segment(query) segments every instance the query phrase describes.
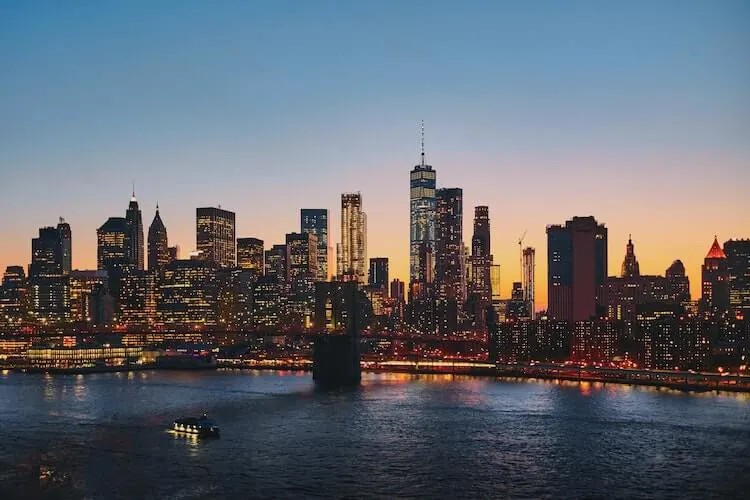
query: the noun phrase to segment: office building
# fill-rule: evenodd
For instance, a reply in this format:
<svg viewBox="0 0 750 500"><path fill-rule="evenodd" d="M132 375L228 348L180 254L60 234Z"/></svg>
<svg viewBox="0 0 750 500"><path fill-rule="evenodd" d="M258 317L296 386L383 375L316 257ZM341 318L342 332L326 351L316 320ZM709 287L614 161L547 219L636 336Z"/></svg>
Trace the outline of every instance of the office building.
<svg viewBox="0 0 750 500"><path fill-rule="evenodd" d="M159 282L156 300L157 314L160 323L168 328L176 328L187 327L192 328L215 327L217 323L218 289L216 276L217 268L215 264L209 261L199 260L176 260L166 266L162 278Z"/></svg>
<svg viewBox="0 0 750 500"><path fill-rule="evenodd" d="M486 305L490 303L492 292L490 271L493 264L493 258L491 253L490 240L490 223L487 206L476 206L475 210L470 263L470 279L472 292L476 294L480 303Z"/></svg>
<svg viewBox="0 0 750 500"><path fill-rule="evenodd" d="M200 254L200 258L221 267L235 267L235 213L215 207L196 208L196 246Z"/></svg>
<svg viewBox="0 0 750 500"><path fill-rule="evenodd" d="M263 274L264 270L264 241L257 238L237 238L237 266L240 268L253 271L259 276Z"/></svg>
<svg viewBox="0 0 750 500"><path fill-rule="evenodd" d="M729 273L727 263L727 256L719 244L716 236L714 241L705 258L702 267L702 293L701 302L702 312L707 315L714 316L723 314L729 310Z"/></svg>
<svg viewBox="0 0 750 500"><path fill-rule="evenodd" d="M317 274L317 236L313 233L288 233L286 237L286 251L287 273L286 277L289 293L288 311L292 317L292 321L298 324L306 324L311 321L314 305L314 286Z"/></svg>
<svg viewBox="0 0 750 500"><path fill-rule="evenodd" d="M584 321L598 316L605 309L603 297L607 268L607 229L603 224L599 224L593 216L575 217L563 225L552 225L547 227L548 246L548 312L550 319L569 321Z"/></svg>
<svg viewBox="0 0 750 500"><path fill-rule="evenodd" d="M328 260L329 246L329 232L328 209L301 209L300 214L300 232L305 233L315 233L317 240L317 264L316 281L327 281L329 274Z"/></svg>
<svg viewBox="0 0 750 500"><path fill-rule="evenodd" d="M387 297L388 293L389 277L389 262L388 258L383 257L369 258L370 265L369 268L369 279L368 283L370 287L382 289Z"/></svg>
<svg viewBox="0 0 750 500"><path fill-rule="evenodd" d="M144 249L144 234L141 210L140 209L134 192L133 192L125 217L129 230L127 235L126 242L127 257L134 266L136 270L145 270Z"/></svg>
<svg viewBox="0 0 750 500"><path fill-rule="evenodd" d="M128 224L125 218L119 217L110 217L101 227L97 229L97 270L106 270L111 264L116 262L121 263L125 261L129 261L129 251L126 246L126 242L128 238L129 228Z"/></svg>
<svg viewBox="0 0 750 500"><path fill-rule="evenodd" d="M732 311L740 314L746 319L750 319L750 239L745 239L731 240L724 242L724 251L726 256L727 270L728 271L729 305Z"/></svg>
<svg viewBox="0 0 750 500"><path fill-rule="evenodd" d="M281 283L286 282L287 268L287 250L285 244L278 244L272 246L270 250L265 251L265 275L272 278L276 278Z"/></svg>
<svg viewBox="0 0 750 500"><path fill-rule="evenodd" d="M154 218L149 228L148 235L148 270L154 272L160 272L173 260L170 254L168 243L168 237L166 228L160 216L159 207L157 203L155 217Z"/></svg>
<svg viewBox="0 0 750 500"><path fill-rule="evenodd" d="M435 280L439 298L453 300L462 305L466 298L463 254L464 247L462 235L463 221L463 194L460 188L437 189L435 256Z"/></svg>
<svg viewBox="0 0 750 500"><path fill-rule="evenodd" d="M535 317L535 249L531 247L525 247L522 252L523 274L523 279L522 284L524 295L523 299L527 303L530 316L533 320Z"/></svg>
<svg viewBox="0 0 750 500"><path fill-rule="evenodd" d="M360 193L344 193L341 197L341 244L339 269L336 271L340 278L366 282L367 274L367 266L366 215L362 209L362 197Z"/></svg>
<svg viewBox="0 0 750 500"><path fill-rule="evenodd" d="M436 177L436 171L429 165L425 165L424 136L422 127L422 144L420 162L410 171L410 272L409 285L411 289L415 283L423 289L434 272L433 266L434 262L427 262L423 260L426 256L431 256L435 243Z"/></svg>
<svg viewBox="0 0 750 500"><path fill-rule="evenodd" d="M69 275L72 270L72 233L70 225L61 217L57 226L59 242L60 261L63 275Z"/></svg>

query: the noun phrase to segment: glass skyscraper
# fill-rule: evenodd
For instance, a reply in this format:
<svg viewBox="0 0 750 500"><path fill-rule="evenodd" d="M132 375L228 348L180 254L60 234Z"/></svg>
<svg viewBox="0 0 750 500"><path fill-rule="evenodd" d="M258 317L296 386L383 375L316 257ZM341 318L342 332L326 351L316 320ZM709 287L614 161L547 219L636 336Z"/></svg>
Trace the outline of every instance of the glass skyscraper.
<svg viewBox="0 0 750 500"><path fill-rule="evenodd" d="M314 233L317 237L317 268L316 281L327 281L329 272L328 265L328 248L329 242L328 237L329 229L327 209L301 209L300 216L300 225L302 233Z"/></svg>
<svg viewBox="0 0 750 500"><path fill-rule="evenodd" d="M197 247L202 259L216 264L220 267L235 267L235 213L220 208L206 207L196 209L196 233Z"/></svg>
<svg viewBox="0 0 750 500"><path fill-rule="evenodd" d="M424 262L420 262L420 254L424 256L432 253L435 243L436 173L430 165L426 165L424 161L424 148L421 154L420 164L415 166L410 175L410 284L416 283L422 285L427 284L429 276L425 274L431 274L433 270L427 270Z"/></svg>

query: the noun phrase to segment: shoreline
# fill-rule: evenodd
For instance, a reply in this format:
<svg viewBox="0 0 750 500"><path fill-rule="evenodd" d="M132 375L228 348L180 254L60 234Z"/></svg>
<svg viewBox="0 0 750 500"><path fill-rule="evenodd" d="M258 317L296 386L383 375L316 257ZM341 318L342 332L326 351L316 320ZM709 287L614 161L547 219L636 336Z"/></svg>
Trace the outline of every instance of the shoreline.
<svg viewBox="0 0 750 500"><path fill-rule="evenodd" d="M723 384L719 374L703 374L698 376L709 377L716 380L701 382L680 381L659 379L665 372L655 372L642 371L638 373L651 373L658 378L636 378L623 376L628 370L608 370L610 374L614 371L618 376L604 376L591 374L547 373L537 370L528 373L534 366L510 367L500 365L494 368L480 367L450 367L452 369L423 367L392 367L364 366L361 371L369 373L394 373L416 375L448 375L490 377L499 380L554 380L570 382L610 384L655 387L684 392L709 392L750 393L750 377L742 377L742 383ZM220 363L215 366L207 367L165 367L140 365L124 367L63 368L55 369L33 368L24 367L4 368L2 372L12 372L28 374L72 375L145 371L196 371L219 370L243 370L312 372L312 365L299 365L253 366L245 364L234 364ZM678 378L685 374L673 374Z"/></svg>

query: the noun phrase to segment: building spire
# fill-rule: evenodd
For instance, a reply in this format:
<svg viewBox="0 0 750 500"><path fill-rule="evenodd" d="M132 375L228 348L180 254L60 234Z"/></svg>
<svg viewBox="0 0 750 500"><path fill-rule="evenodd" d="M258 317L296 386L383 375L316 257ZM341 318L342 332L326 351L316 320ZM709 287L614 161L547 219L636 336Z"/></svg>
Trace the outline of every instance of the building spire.
<svg viewBox="0 0 750 500"><path fill-rule="evenodd" d="M421 166L425 166L424 160L425 160L424 139L424 120L422 120L421 123Z"/></svg>
<svg viewBox="0 0 750 500"><path fill-rule="evenodd" d="M132 196L131 201L136 201L135 186L135 181L133 178L132 183Z"/></svg>

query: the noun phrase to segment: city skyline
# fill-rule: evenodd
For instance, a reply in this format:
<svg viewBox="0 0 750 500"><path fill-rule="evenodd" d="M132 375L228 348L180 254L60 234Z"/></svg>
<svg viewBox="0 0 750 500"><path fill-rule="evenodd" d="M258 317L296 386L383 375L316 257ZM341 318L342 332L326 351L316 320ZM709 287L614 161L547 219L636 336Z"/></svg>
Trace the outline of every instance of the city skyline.
<svg viewBox="0 0 750 500"><path fill-rule="evenodd" d="M405 176L420 162L419 123L424 118L426 162L437 171L437 187L462 187L466 214L485 204L491 212L493 263L501 265L502 296L509 297L512 283L520 279L517 239L527 230L524 245L536 248L536 309L546 308L546 224L560 224L572 217L592 215L609 229L608 275L618 275L628 235L633 234L642 274L662 274L676 258L685 264L693 298L700 296L700 266L716 233L722 241L748 236L750 225L741 208L749 204L750 156L745 133L750 127L750 70L742 48L748 45L746 4L682 2L678 10L666 3L650 6L646 17L637 6L600 6L589 13L582 3L546 8L484 4L481 10L436 3L428 10L416 5L347 5L335 13L298 3L299 15L288 18L281 7L229 4L219 8L195 3L179 12L156 4L145 19L137 6L90 5L40 10L28 5L3 5L0 27L14 42L14 49L2 57L0 133L0 213L12 215L0 218L0 268L30 263L30 239L61 216L72 226L74 269L96 269L96 228L126 209L133 178L144 223L153 219L157 201L172 245L180 245L183 258L195 249L195 208L221 205L237 214L236 236L264 239L267 249L299 228L299 208L327 208L331 216L329 242L340 242L339 199L341 193L361 191L367 207L368 255L389 257L390 275L409 283L409 197ZM417 20L446 35L426 42L414 24ZM472 217L463 220L464 242L470 241ZM395 33L393 45L379 43L387 33Z"/></svg>

